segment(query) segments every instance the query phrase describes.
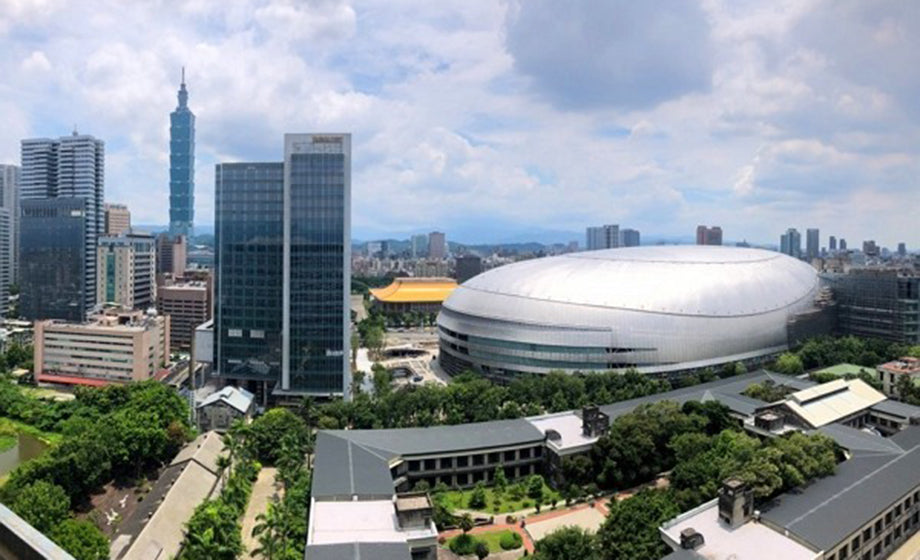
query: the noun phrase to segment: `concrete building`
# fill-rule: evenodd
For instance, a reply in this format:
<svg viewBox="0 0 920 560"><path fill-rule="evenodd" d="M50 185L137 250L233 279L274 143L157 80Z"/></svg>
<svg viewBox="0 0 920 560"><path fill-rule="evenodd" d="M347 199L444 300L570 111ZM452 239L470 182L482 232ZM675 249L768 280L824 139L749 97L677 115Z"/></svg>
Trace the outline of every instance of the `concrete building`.
<svg viewBox="0 0 920 560"><path fill-rule="evenodd" d="M786 233L781 235L780 246L780 252L798 259L802 256L801 237L800 233L794 228L789 228Z"/></svg>
<svg viewBox="0 0 920 560"><path fill-rule="evenodd" d="M588 251L606 249L616 248L620 246L620 240L619 225L605 225L601 226L588 227L586 231L586 246Z"/></svg>
<svg viewBox="0 0 920 560"><path fill-rule="evenodd" d="M69 320L82 320L96 302L96 256L97 240L104 232L104 142L88 135L79 135L75 130L73 135L54 139L28 139L21 142L22 171L20 181L20 196L23 206L21 230L21 261L36 259L42 261L21 268L22 314L29 319L55 318ZM82 270L76 271L70 254L65 260L53 257L66 244L69 250L81 245ZM83 276L80 286L70 286L71 278L77 271ZM64 207L44 203L62 200L71 205L63 214ZM59 297L55 297L53 283L61 284L66 277L66 284L61 286ZM60 239L64 229L77 239ZM27 213L25 205L28 201L30 205ZM75 227L77 219L82 223Z"/></svg>
<svg viewBox="0 0 920 560"><path fill-rule="evenodd" d="M818 228L810 228L806 230L806 258L809 260L817 258L820 256L820 233Z"/></svg>
<svg viewBox="0 0 920 560"><path fill-rule="evenodd" d="M880 249L875 240L867 240L863 241L862 252L868 257L877 257L880 253Z"/></svg>
<svg viewBox="0 0 920 560"><path fill-rule="evenodd" d="M640 236L640 232L634 229L626 228L619 231L619 247L637 247L641 245Z"/></svg>
<svg viewBox="0 0 920 560"><path fill-rule="evenodd" d="M72 556L4 505L0 503L0 558L7 560L75 560Z"/></svg>
<svg viewBox="0 0 920 560"><path fill-rule="evenodd" d="M14 243L13 238L15 234L14 227L15 220L8 209L0 207L0 312L5 318L8 308L10 292L9 288L14 278L14 264L13 247Z"/></svg>
<svg viewBox="0 0 920 560"><path fill-rule="evenodd" d="M442 304L457 286L457 282L450 278L395 278L391 284L385 288L371 289L370 293L373 306L387 316L408 313L438 314Z"/></svg>
<svg viewBox="0 0 920 560"><path fill-rule="evenodd" d="M789 348L788 322L797 315L813 309L819 294L819 279L813 267L771 251L729 247L685 246L643 246L527 260L489 270L456 288L442 306L438 319L441 367L452 375L471 369L499 380L554 371L586 372L636 368L643 373L675 377L689 371L738 361L754 364Z"/></svg>
<svg viewBox="0 0 920 560"><path fill-rule="evenodd" d="M185 272L187 265L187 238L184 236L174 236L164 233L156 237L156 252L157 274L170 274L176 277L182 276Z"/></svg>
<svg viewBox="0 0 920 560"><path fill-rule="evenodd" d="M263 403L270 392L279 397L302 395L346 395L350 384L350 283L351 261L350 217L351 199L351 138L349 134L286 134L283 162L218 164L216 170L215 373L223 379L232 380L256 394Z"/></svg>
<svg viewBox="0 0 920 560"><path fill-rule="evenodd" d="M190 350L196 328L212 318L212 284L209 278L206 280L188 280L182 279L169 281L158 288L156 307L159 314L171 317L171 347L175 350Z"/></svg>
<svg viewBox="0 0 920 560"><path fill-rule="evenodd" d="M840 251L846 251L847 249L847 243L845 239L841 238L839 241L839 247Z"/></svg>
<svg viewBox="0 0 920 560"><path fill-rule="evenodd" d="M696 232L696 245L722 245L722 231L721 227L717 226L708 227L704 225L698 225Z"/></svg>
<svg viewBox="0 0 920 560"><path fill-rule="evenodd" d="M920 385L920 358L912 357L903 357L899 359L879 365L876 369L880 380L883 386L883 391L887 396L895 398L900 398L900 392L898 387L902 379L906 378L911 385L915 386Z"/></svg>
<svg viewBox="0 0 920 560"><path fill-rule="evenodd" d="M223 449L223 444L219 433L211 431L200 435L180 451L161 475L131 516L121 522L111 544L110 557L114 560L144 560L179 557L185 537L185 526L199 504L216 495L220 490L220 471L217 460Z"/></svg>
<svg viewBox="0 0 920 560"><path fill-rule="evenodd" d="M479 256L473 255L465 255L456 258L455 267L457 282L462 283L481 273L483 269L482 264L482 260Z"/></svg>
<svg viewBox="0 0 920 560"><path fill-rule="evenodd" d="M899 242L897 248L897 252L898 256L903 258L907 256L906 244L903 242Z"/></svg>
<svg viewBox="0 0 920 560"><path fill-rule="evenodd" d="M194 228L194 201L195 129L195 116L188 107L188 92L186 88L184 67L178 95L178 106L170 115L170 220L169 235L174 236L192 237Z"/></svg>
<svg viewBox="0 0 920 560"><path fill-rule="evenodd" d="M415 235L412 235L410 240L411 246L411 257L414 259L426 257L428 249L428 235L424 234L419 234Z"/></svg>
<svg viewBox="0 0 920 560"><path fill-rule="evenodd" d="M832 235L832 236L829 237L829 251L832 252L836 252L837 250L837 241L836 237Z"/></svg>
<svg viewBox="0 0 920 560"><path fill-rule="evenodd" d="M838 328L841 333L871 338L878 338L908 344L920 344L920 274L902 272L895 269L861 269L853 268L846 273L823 275L831 288L837 303Z"/></svg>
<svg viewBox="0 0 920 560"><path fill-rule="evenodd" d="M446 241L446 237L443 232L433 231L428 236L428 252L427 256L429 259L442 260L446 258L448 250Z"/></svg>
<svg viewBox="0 0 920 560"><path fill-rule="evenodd" d="M255 402L253 394L243 389L227 386L205 398L195 405L198 429L202 432L213 430L224 432L229 429L233 422L239 420L249 423L255 410Z"/></svg>
<svg viewBox="0 0 920 560"><path fill-rule="evenodd" d="M100 237L97 252L97 269L96 302L107 305L112 304L126 308L146 310L155 306L157 296L156 275L156 254L154 238L146 234L129 234L116 237Z"/></svg>
<svg viewBox="0 0 920 560"><path fill-rule="evenodd" d="M11 270L10 274L11 282L17 282L19 278L20 230L20 166L0 164L0 208L6 209L10 215L11 221L10 225L11 235L9 243L6 249L10 253Z"/></svg>
<svg viewBox="0 0 920 560"><path fill-rule="evenodd" d="M70 323L53 320L37 321L34 328L34 373L37 381L44 382L97 386L112 383L123 383L153 378L169 361L170 350L169 339L170 322L169 317L144 312L107 309L84 323Z"/></svg>
<svg viewBox="0 0 920 560"><path fill-rule="evenodd" d="M123 235L130 233L131 229L131 215L126 205L110 203L104 203L104 235L111 237Z"/></svg>

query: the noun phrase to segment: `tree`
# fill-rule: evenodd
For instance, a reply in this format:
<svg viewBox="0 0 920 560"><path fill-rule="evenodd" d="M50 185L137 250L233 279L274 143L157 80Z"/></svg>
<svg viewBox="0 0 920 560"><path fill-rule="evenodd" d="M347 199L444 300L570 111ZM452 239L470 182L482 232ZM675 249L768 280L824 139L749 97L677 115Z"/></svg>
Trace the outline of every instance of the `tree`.
<svg viewBox="0 0 920 560"><path fill-rule="evenodd" d="M528 479L527 488L527 493L528 497L534 500L536 504L540 504L542 502L544 495L544 481L541 475L533 475Z"/></svg>
<svg viewBox="0 0 920 560"><path fill-rule="evenodd" d="M306 452L312 440L309 429L303 419L286 408L273 408L253 421L248 427L248 434L246 438L246 445L260 462L274 465L278 459L282 448L281 444L286 435L291 434L294 442Z"/></svg>
<svg viewBox="0 0 920 560"><path fill-rule="evenodd" d="M663 522L672 518L681 512L671 491L644 490L629 499L620 501L611 501L609 505L610 511L604 523L598 531L597 535L600 560L617 560L625 558L661 558L667 551L667 547L659 536L658 528Z"/></svg>
<svg viewBox="0 0 920 560"><path fill-rule="evenodd" d="M357 369L353 367L352 379L351 384L351 391L354 396L362 392L363 386L366 376L366 372Z"/></svg>
<svg viewBox="0 0 920 560"><path fill-rule="evenodd" d="M497 466L494 472L493 480L494 488L495 492L500 494L504 492L507 486L508 481L503 468Z"/></svg>
<svg viewBox="0 0 920 560"><path fill-rule="evenodd" d="M105 560L109 558L109 542L103 533L92 523L86 520L66 519L52 529L49 535L52 540L69 553L77 560Z"/></svg>
<svg viewBox="0 0 920 560"><path fill-rule="evenodd" d="M392 372L382 365L378 363L374 363L372 366L372 378L375 396L380 397L384 397L390 393L393 379Z"/></svg>
<svg viewBox="0 0 920 560"><path fill-rule="evenodd" d="M567 526L552 532L536 543L535 548L534 560L567 560L571 559L590 560L599 560L596 540L593 534L583 528L575 526Z"/></svg>
<svg viewBox="0 0 920 560"><path fill-rule="evenodd" d="M368 349L373 358L379 358L382 351L386 345L386 334L383 326L375 325L368 329L364 335L364 344Z"/></svg>
<svg viewBox="0 0 920 560"><path fill-rule="evenodd" d="M804 366L800 357L795 354L789 352L785 352L779 356L775 363L775 368L777 372L789 375L797 375L804 372Z"/></svg>
<svg viewBox="0 0 920 560"><path fill-rule="evenodd" d="M481 482L476 485L469 498L469 507L476 509L482 509L486 507L486 494L484 486Z"/></svg>
<svg viewBox="0 0 920 560"><path fill-rule="evenodd" d="M478 541L475 547L475 553L478 559L482 560L489 556L490 551L488 545L484 542Z"/></svg>
<svg viewBox="0 0 920 560"><path fill-rule="evenodd" d="M469 513L465 513L458 519L458 526L464 534L468 533L474 526L474 522L471 515Z"/></svg>
<svg viewBox="0 0 920 560"><path fill-rule="evenodd" d="M27 485L21 489L11 507L18 515L40 532L46 533L66 519L69 515L70 499L64 489L57 485L43 480L38 480L33 483Z"/></svg>

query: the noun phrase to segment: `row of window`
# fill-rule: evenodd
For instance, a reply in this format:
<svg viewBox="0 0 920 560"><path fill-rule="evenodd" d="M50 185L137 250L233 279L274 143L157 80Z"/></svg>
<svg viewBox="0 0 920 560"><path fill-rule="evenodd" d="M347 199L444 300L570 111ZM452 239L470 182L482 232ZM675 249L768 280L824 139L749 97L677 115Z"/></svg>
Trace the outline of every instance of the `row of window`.
<svg viewBox="0 0 920 560"><path fill-rule="evenodd" d="M453 457L435 458L419 460L409 460L408 465L409 472L413 472L473 467L502 465L506 462L534 459L542 457L542 447L535 447L501 452L482 453L471 455L464 455Z"/></svg>

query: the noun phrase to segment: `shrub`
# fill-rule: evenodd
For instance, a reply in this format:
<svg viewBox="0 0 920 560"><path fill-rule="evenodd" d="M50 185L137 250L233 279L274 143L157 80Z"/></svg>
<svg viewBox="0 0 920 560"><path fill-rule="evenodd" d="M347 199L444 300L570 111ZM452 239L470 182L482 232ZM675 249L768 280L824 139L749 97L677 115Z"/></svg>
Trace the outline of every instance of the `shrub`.
<svg viewBox="0 0 920 560"><path fill-rule="evenodd" d="M517 532L509 531L501 536L499 544L503 550L513 550L521 547L523 543L521 536Z"/></svg>
<svg viewBox="0 0 920 560"><path fill-rule="evenodd" d="M506 518L506 523L509 524L515 524L517 520L517 518L513 515L507 515Z"/></svg>
<svg viewBox="0 0 920 560"><path fill-rule="evenodd" d="M486 507L486 496L485 489L482 483L478 483L469 498L469 507L475 509L482 509Z"/></svg>
<svg viewBox="0 0 920 560"><path fill-rule="evenodd" d="M463 533L453 538L449 543L449 549L455 554L462 556L474 554L476 545L478 541L468 534Z"/></svg>

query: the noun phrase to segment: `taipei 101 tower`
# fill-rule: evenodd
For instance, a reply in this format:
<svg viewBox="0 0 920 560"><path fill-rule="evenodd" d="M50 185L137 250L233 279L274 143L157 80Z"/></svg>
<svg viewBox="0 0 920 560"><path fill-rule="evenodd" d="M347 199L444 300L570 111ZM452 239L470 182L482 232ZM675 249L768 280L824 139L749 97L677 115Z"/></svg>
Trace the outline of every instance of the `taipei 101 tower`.
<svg viewBox="0 0 920 560"><path fill-rule="evenodd" d="M195 116L188 107L188 93L185 82L185 72L183 66L181 83L178 93L178 106L170 115L170 217L169 232L171 236L180 236L190 237L193 233L194 210Z"/></svg>

